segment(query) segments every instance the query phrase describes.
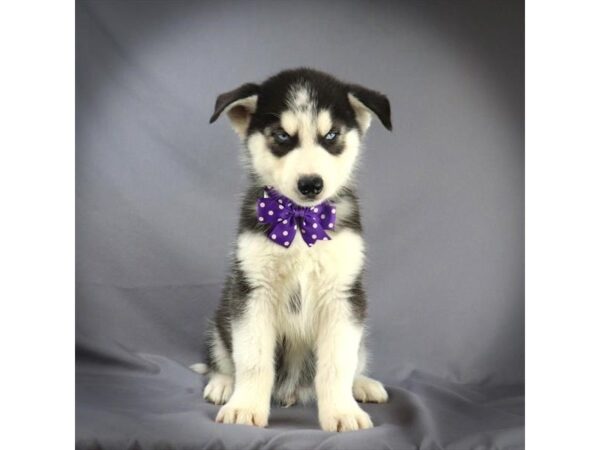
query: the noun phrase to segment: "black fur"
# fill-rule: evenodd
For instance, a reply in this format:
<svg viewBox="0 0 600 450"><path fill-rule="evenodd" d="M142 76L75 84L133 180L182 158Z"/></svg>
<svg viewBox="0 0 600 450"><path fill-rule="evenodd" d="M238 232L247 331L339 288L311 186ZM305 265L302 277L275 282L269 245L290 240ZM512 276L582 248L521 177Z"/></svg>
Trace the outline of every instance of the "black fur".
<svg viewBox="0 0 600 450"><path fill-rule="evenodd" d="M274 127L273 129L270 127L266 127L264 131L263 131L267 137L266 141L269 148L274 155L281 158L298 146L299 139L297 135L291 136L288 142L282 143L278 143L274 137L274 132L282 131L280 127Z"/></svg>
<svg viewBox="0 0 600 450"><path fill-rule="evenodd" d="M359 233L363 231L361 220L358 196L356 194L353 188L347 187L343 187L338 193L336 197L333 201L335 203L343 202L348 202L351 206L350 211L347 215L338 214L336 222L336 230L349 229Z"/></svg>
<svg viewBox="0 0 600 450"><path fill-rule="evenodd" d="M277 392L284 383L289 379L291 375L289 366L285 356L288 351L288 343L285 337L277 344L275 355L276 381L275 381L274 392ZM298 387L309 387L313 383L316 372L316 358L313 350L309 350L305 356L299 376L295 384Z"/></svg>
<svg viewBox="0 0 600 450"><path fill-rule="evenodd" d="M263 196L265 187L258 184L256 180L252 179L242 199L242 204L240 210L240 217L238 227L238 234L248 231L252 231L264 234L268 231L269 225L258 222L256 210L256 201Z"/></svg>
<svg viewBox="0 0 600 450"><path fill-rule="evenodd" d="M321 146L331 154L336 156L341 154L345 148L345 136L341 133L335 140L331 141L327 141L324 136L320 136L318 139ZM333 130L339 132L339 130L344 128L346 128L334 122Z"/></svg>
<svg viewBox="0 0 600 450"><path fill-rule="evenodd" d="M303 387L307 387L311 385L315 377L316 371L316 359L314 351L310 351L305 359L298 383L298 386Z"/></svg>
<svg viewBox="0 0 600 450"><path fill-rule="evenodd" d="M282 112L288 109L287 96L290 87L296 85L308 85L312 94L311 99L317 109L329 109L335 121L345 124L349 128L358 128L354 111L347 97L349 90L347 85L328 74L310 69L302 68L282 72L266 80L260 87L257 107L249 126L248 134L257 131L262 131L267 127L277 123Z"/></svg>
<svg viewBox="0 0 600 450"><path fill-rule="evenodd" d="M299 313L301 311L302 305L302 298L299 289L298 289L293 292L288 301L288 308L291 312L295 313Z"/></svg>
<svg viewBox="0 0 600 450"><path fill-rule="evenodd" d="M259 86L253 83L247 83L231 91L222 94L217 97L213 114L208 123L213 123L227 107L236 101L258 94L259 90Z"/></svg>
<svg viewBox="0 0 600 450"><path fill-rule="evenodd" d="M359 129L355 113L348 98L348 94L352 94L376 115L388 130L392 129L390 104L386 96L378 92L359 85L346 83L326 73L307 68L299 68L284 71L268 79L261 84L247 83L229 92L219 95L210 123L214 122L219 116L231 103L254 95L258 96L256 110L252 113L247 135L257 131L263 133L268 137L273 130L279 126L279 120L283 111L289 109L287 96L291 87L297 85L304 85L309 86L311 94L311 101L318 110L327 108L331 113L335 128ZM294 140L283 146L270 143L270 148L276 156L283 156L293 148ZM343 147L338 145L329 146L332 154L340 154Z"/></svg>
<svg viewBox="0 0 600 450"><path fill-rule="evenodd" d="M391 112L389 101L386 96L376 91L357 85L350 85L348 88L350 93L354 95L357 99L373 112L380 120L386 129L392 131Z"/></svg>
<svg viewBox="0 0 600 450"><path fill-rule="evenodd" d="M347 299L351 304L354 313L354 317L357 322L362 323L366 319L367 305L366 294L363 285L362 278L362 274L357 277L357 278L349 290Z"/></svg>
<svg viewBox="0 0 600 450"><path fill-rule="evenodd" d="M245 310L248 297L254 288L249 284L243 271L240 266L239 261L234 260L231 265L230 273L225 282L221 297L221 301L215 313L215 317L208 330L206 354L208 366L213 370L216 369L214 360L211 349L214 345L215 331L223 343L228 352L232 352L232 345L231 324L243 314Z"/></svg>

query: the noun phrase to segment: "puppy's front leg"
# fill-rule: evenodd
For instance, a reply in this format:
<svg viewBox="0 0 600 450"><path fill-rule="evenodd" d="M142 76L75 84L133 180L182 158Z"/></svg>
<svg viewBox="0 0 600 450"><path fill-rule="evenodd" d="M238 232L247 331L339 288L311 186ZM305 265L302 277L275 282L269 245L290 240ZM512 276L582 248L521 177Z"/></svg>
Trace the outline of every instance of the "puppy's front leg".
<svg viewBox="0 0 600 450"><path fill-rule="evenodd" d="M320 426L326 431L346 431L371 428L373 425L368 414L361 409L353 397L352 387L357 367L359 347L363 329L361 324L357 323L350 310L348 302L343 299L334 299L324 309L324 313L320 321L317 340L317 371L315 379L315 385L318 403Z"/></svg>
<svg viewBox="0 0 600 450"><path fill-rule="evenodd" d="M275 337L273 309L268 297L258 289L250 294L245 310L240 318L232 322L232 350L235 369L235 378L234 391L230 399L219 411L216 420L223 423L253 425L265 428L268 422L271 395L274 381L274 359Z"/></svg>

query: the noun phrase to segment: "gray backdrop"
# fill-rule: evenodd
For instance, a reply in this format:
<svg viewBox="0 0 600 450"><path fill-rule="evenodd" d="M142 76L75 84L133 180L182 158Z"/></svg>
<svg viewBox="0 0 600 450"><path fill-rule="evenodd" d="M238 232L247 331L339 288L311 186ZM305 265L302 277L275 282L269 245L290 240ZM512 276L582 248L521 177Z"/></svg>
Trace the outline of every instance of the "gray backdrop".
<svg viewBox="0 0 600 450"><path fill-rule="evenodd" d="M523 6L520 1L453 1L449 2L179 1L77 1L77 369L77 438L80 448L378 448L520 448L523 444L524 331L523 284ZM208 126L216 95L247 81L260 81L279 70L305 64L388 94L392 105L394 133L375 123L369 132L359 178L369 256L368 276L371 372L389 386L393 400L386 406L368 406L377 428L344 436L319 432L314 406L274 409L268 430L212 424L217 408L201 401L203 379L185 367L200 360L204 327L216 304L235 235L239 197L244 185L237 138L225 119ZM221 216L204 214L214 203L220 206Z"/></svg>

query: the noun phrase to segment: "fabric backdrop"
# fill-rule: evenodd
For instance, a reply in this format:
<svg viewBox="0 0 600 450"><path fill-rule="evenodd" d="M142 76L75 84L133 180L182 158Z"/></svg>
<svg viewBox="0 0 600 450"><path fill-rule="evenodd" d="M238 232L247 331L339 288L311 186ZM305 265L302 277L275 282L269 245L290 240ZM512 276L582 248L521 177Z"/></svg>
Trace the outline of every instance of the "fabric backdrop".
<svg viewBox="0 0 600 450"><path fill-rule="evenodd" d="M524 403L523 112L523 6L521 2L472 0L447 2L299 1L77 1L77 137L77 446L85 448L231 448L452 449L519 448L523 446ZM376 426L373 430L338 435L319 431L315 406L274 408L267 430L214 424L217 408L202 401L203 378L186 367L201 360L203 330L217 303L235 237L239 200L246 179L239 163L239 144L226 119L207 125L216 96L243 83L261 80L285 68L312 66L389 95L395 128L392 134L375 122L368 134L358 178L368 247L369 341L372 374L386 383L391 394L390 404L366 406ZM218 204L220 215L206 213Z"/></svg>

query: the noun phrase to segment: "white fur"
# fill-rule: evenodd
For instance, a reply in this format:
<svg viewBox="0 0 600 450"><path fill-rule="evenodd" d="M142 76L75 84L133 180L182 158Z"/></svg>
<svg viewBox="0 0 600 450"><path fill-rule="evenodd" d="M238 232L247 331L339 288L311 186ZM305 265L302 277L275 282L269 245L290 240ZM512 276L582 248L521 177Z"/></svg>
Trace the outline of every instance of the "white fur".
<svg viewBox="0 0 600 450"><path fill-rule="evenodd" d="M190 368L194 371L203 375L207 374L209 371L209 370L208 366L204 363L197 363L190 366Z"/></svg>
<svg viewBox="0 0 600 450"><path fill-rule="evenodd" d="M256 110L257 99L258 99L257 95L254 95L238 100L232 103L224 110L227 114L234 130L242 139L246 134L252 113Z"/></svg>
<svg viewBox="0 0 600 450"><path fill-rule="evenodd" d="M382 383L378 381L363 375L359 375L354 379L353 388L353 393L354 397L357 401L364 402L383 403L388 401L388 395Z"/></svg>
<svg viewBox="0 0 600 450"><path fill-rule="evenodd" d="M298 132L299 124L299 119L295 113L289 110L288 111L284 111L281 115L280 119L280 123L285 132L290 135L294 135Z"/></svg>
<svg viewBox="0 0 600 450"><path fill-rule="evenodd" d="M305 83L301 83L291 87L287 96L287 103L292 109L299 110L305 108L311 107L310 103L312 99L313 93L309 85L303 84Z"/></svg>
<svg viewBox="0 0 600 450"><path fill-rule="evenodd" d="M369 428L373 426L369 416L358 405L353 397L352 390L355 373L358 363L358 353L362 335L362 327L353 321L349 303L341 301L335 295L328 304L324 306L324 311L320 319L319 331L316 344L317 358L318 362L315 383L321 427L326 431L348 431L365 428Z"/></svg>
<svg viewBox="0 0 600 450"><path fill-rule="evenodd" d="M204 398L217 405L224 404L229 400L233 391L234 384L234 380L233 376L219 373L212 374L205 388L203 394Z"/></svg>
<svg viewBox="0 0 600 450"><path fill-rule="evenodd" d="M372 116L373 112L352 94L348 94L348 99L355 112L357 122L362 132L365 133L370 126L372 120Z"/></svg>
<svg viewBox="0 0 600 450"><path fill-rule="evenodd" d="M344 230L340 232L329 232L332 239L328 241L319 241L310 249L298 234L288 249L275 245L265 236L252 233L243 233L239 236L237 256L250 285L268 290L267 300L273 304L276 330L279 335L285 333L303 341L312 343L316 337L317 318L331 297L342 296L344 291L351 285L361 271L363 264L363 240L358 234L350 230ZM289 297L300 289L302 302L300 311L291 313L288 308Z"/></svg>
<svg viewBox="0 0 600 450"><path fill-rule="evenodd" d="M238 321L232 329L233 360L235 365L235 386L232 396L219 412L216 421L224 423L235 423L263 427L267 425L270 406L270 402L275 373L273 361L276 342L276 334L274 320L274 307L271 297L271 293L268 288L258 287L251 294L242 320Z"/></svg>
<svg viewBox="0 0 600 450"><path fill-rule="evenodd" d="M324 109L319 111L316 121L316 125L319 135L324 136L330 131L333 125L331 114L328 110Z"/></svg>
<svg viewBox="0 0 600 450"><path fill-rule="evenodd" d="M236 369L235 389L232 397L219 413L218 420L228 423L240 423L266 425L269 409L268 405L273 383L273 353L277 340L284 336L298 354L294 360L300 364L309 348L316 348L318 364L315 385L319 406L321 424L324 429L341 430L371 427L369 416L360 409L353 398L352 385L358 366L359 347L362 335L362 327L354 323L349 302L344 301L349 288L363 268L363 239L350 229L338 232L331 232L332 240L318 242L310 249L298 235L288 249L275 245L264 236L249 232L240 234L238 241L237 257L250 285L254 288L244 318L233 327L234 364ZM291 295L299 289L301 296L301 309L297 312L290 311L288 302ZM289 403L294 403L296 394L290 388L287 392Z"/></svg>

